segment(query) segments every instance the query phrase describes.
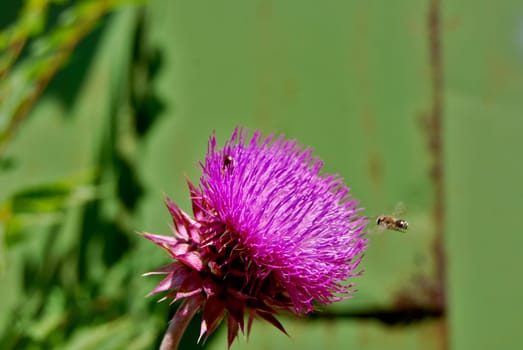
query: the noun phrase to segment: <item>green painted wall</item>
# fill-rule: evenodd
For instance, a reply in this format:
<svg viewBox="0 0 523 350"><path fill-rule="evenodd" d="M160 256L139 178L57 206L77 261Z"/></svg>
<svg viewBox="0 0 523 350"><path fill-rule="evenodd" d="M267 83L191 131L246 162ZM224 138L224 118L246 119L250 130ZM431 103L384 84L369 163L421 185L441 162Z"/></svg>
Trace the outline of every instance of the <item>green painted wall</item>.
<svg viewBox="0 0 523 350"><path fill-rule="evenodd" d="M143 7L129 6L114 13L84 42L35 107L10 146L0 172L0 202L26 187L96 172L101 188L97 202L67 209L57 225L24 232L17 243L3 244L0 278L0 347L40 349L46 344L85 349L151 348L167 322L168 306L143 297L159 279L143 278L139 275L167 262L165 255L133 233L139 230L168 234L168 216L161 200L166 193L185 209L190 209L184 176L197 180L198 162L205 155L207 138L214 129L222 143L236 125L282 133L312 147L325 162L325 171L342 174L369 216L392 212L399 201L405 204L409 233L373 233L362 265L366 273L355 281L359 290L353 299L332 306L312 318L283 317L290 339L260 321L254 324L249 342L240 339L231 349L309 349L340 347L363 349L522 349L521 324L523 285L519 272L523 240L518 220L523 209L523 164L520 153L523 149L523 5L514 0L495 4L466 1L280 1L270 0L186 1L152 0ZM139 110L156 118L142 134L131 132ZM208 349L226 348L225 327L206 343ZM72 324L65 322L69 302L87 313ZM441 165L441 178L434 180L434 165ZM193 344L198 335L188 334L183 344ZM32 271L42 277L31 283L26 280ZM429 146L434 135L442 149ZM38 305L59 305L44 312ZM440 20L430 28L431 14ZM440 133L430 122L441 121Z"/></svg>

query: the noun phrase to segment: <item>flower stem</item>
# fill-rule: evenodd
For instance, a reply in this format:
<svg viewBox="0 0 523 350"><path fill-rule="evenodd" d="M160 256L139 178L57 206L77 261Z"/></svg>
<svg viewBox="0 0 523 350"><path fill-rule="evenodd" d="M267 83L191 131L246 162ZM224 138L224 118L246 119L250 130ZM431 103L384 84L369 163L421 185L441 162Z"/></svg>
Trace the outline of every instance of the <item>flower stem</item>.
<svg viewBox="0 0 523 350"><path fill-rule="evenodd" d="M184 332L193 316L199 308L199 303L197 298L189 298L184 300L169 323L169 326L162 340L159 350L176 350L178 347Z"/></svg>

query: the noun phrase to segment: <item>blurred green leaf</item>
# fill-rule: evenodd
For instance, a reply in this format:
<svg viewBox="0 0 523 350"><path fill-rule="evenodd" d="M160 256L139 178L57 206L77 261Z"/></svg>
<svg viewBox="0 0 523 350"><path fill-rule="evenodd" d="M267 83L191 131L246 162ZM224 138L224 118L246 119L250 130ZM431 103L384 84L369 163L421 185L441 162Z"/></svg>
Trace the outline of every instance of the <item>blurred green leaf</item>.
<svg viewBox="0 0 523 350"><path fill-rule="evenodd" d="M27 327L29 335L34 341L39 342L43 341L59 329L64 322L66 322L67 316L65 296L61 288L56 287L52 289L47 297L46 303L42 312L42 316L40 318L36 319Z"/></svg>
<svg viewBox="0 0 523 350"><path fill-rule="evenodd" d="M100 197L99 189L91 184L93 174L88 176L74 177L51 183L32 187L21 190L8 197L0 206L0 224L5 225L5 238L8 245L12 244L23 238L29 229L36 226L46 226L58 223L63 220L64 210L72 207L79 206Z"/></svg>
<svg viewBox="0 0 523 350"><path fill-rule="evenodd" d="M62 350L85 350L104 349L108 350L115 349L146 349L150 347L150 343L154 340L155 334L151 326L151 322L147 320L140 321L140 330L138 333L135 324L136 321L129 317L124 316L112 321L96 326L92 326L79 329L75 331L69 341L62 346L56 348Z"/></svg>
<svg viewBox="0 0 523 350"><path fill-rule="evenodd" d="M49 1L43 0L26 0L21 12L16 22L9 27L0 31L0 50L5 49L29 38L39 34L43 31L47 20L47 12Z"/></svg>
<svg viewBox="0 0 523 350"><path fill-rule="evenodd" d="M19 67L12 73L8 72L20 54L28 39L40 33L46 21L44 8L48 5L48 1L38 0L29 0L17 22L11 27L2 32L0 36L0 47L10 48L0 59L0 157L14 134L55 74L67 63L73 50L82 39L96 27L100 19L111 11L135 1L110 1L86 0L77 2L62 12L58 24L45 35L35 38L30 55L17 65ZM20 90L20 86L26 87Z"/></svg>

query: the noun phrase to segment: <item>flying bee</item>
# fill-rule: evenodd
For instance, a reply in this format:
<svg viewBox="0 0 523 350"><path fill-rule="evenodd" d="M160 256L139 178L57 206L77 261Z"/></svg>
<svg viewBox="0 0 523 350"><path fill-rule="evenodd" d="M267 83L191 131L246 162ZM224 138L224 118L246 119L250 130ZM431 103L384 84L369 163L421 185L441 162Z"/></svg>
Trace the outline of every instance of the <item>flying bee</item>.
<svg viewBox="0 0 523 350"><path fill-rule="evenodd" d="M228 170L229 174L232 170L233 166L233 161L234 163L232 156L228 155L224 155L223 159L222 174L223 175L224 175L226 170Z"/></svg>
<svg viewBox="0 0 523 350"><path fill-rule="evenodd" d="M393 230L401 232L406 232L408 228L408 223L407 221L402 219L398 219L393 216L389 215L383 215L377 217L376 222L377 225L389 230Z"/></svg>
<svg viewBox="0 0 523 350"><path fill-rule="evenodd" d="M406 212L405 207L403 203L399 202L396 206L393 215L381 215L376 217L376 224L378 228L378 231L388 230L392 230L402 232L406 232L409 225L407 221L402 219L398 219L397 217Z"/></svg>

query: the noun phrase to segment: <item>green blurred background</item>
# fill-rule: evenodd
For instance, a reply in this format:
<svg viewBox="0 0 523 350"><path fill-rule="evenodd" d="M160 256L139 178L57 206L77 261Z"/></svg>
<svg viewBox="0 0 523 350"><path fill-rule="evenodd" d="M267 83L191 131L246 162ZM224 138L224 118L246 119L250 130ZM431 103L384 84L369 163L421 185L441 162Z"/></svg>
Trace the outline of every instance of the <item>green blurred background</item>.
<svg viewBox="0 0 523 350"><path fill-rule="evenodd" d="M499 2L420 0L375 1L355 0L300 1L254 0L46 1L4 1L0 7L0 79L0 349L155 349L175 308L145 296L160 279L140 275L168 262L167 255L135 233L141 230L168 235L170 220L161 200L166 193L186 210L191 209L184 177L197 181L209 134L215 130L222 144L236 126L282 133L312 147L325 162L325 171L342 175L369 216L392 212L399 201L405 204L410 233L371 234L355 298L300 319L285 315L281 319L291 338L262 321L255 322L249 341L240 338L231 349L314 349L323 348L392 349L523 349L523 283L521 275L523 236L519 219L523 206L523 164L521 160L523 125L523 3L513 0ZM182 348L226 349L224 326L204 344L196 345L199 316L183 339Z"/></svg>

